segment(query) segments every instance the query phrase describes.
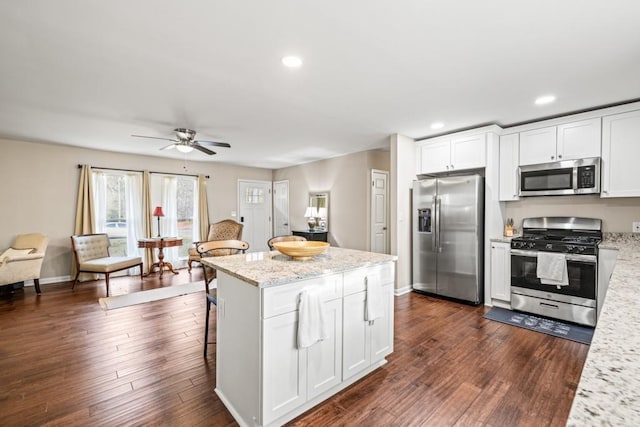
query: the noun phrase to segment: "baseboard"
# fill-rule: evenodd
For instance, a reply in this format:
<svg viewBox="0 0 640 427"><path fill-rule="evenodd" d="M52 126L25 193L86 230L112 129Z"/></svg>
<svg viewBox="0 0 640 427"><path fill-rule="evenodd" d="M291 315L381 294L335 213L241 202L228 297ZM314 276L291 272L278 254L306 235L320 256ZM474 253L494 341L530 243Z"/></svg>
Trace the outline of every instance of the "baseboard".
<svg viewBox="0 0 640 427"><path fill-rule="evenodd" d="M45 278L40 278L39 282L41 286L42 285L58 283L71 281L71 277L68 275L66 276L51 277ZM30 286L34 286L34 281L32 280L28 280L23 282L25 287Z"/></svg>
<svg viewBox="0 0 640 427"><path fill-rule="evenodd" d="M400 296L408 293L411 292L412 288L411 286L406 286L406 287L395 289L394 290L394 296Z"/></svg>

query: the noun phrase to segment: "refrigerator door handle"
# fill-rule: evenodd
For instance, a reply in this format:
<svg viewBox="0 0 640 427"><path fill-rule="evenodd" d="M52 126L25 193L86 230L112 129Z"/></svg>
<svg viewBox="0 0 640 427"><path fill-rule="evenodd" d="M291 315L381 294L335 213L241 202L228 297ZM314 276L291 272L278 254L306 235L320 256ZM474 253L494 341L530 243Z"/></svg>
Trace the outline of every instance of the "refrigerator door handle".
<svg viewBox="0 0 640 427"><path fill-rule="evenodd" d="M438 253L441 252L441 245L440 238L441 236L440 231L441 211L440 213L441 207L441 198L436 196L435 201L435 228L435 238L433 239L434 243L434 252Z"/></svg>

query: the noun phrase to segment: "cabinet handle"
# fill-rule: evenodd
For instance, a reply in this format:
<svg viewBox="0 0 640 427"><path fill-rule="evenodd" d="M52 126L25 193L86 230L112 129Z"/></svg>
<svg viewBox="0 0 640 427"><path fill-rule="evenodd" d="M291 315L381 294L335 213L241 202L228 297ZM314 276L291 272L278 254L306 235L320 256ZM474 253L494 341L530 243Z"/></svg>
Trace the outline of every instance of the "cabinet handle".
<svg viewBox="0 0 640 427"><path fill-rule="evenodd" d="M562 157L562 155L558 155L558 159L561 159Z"/></svg>
<svg viewBox="0 0 640 427"><path fill-rule="evenodd" d="M446 167L447 171L449 169L449 165L447 165Z"/></svg>
<svg viewBox="0 0 640 427"><path fill-rule="evenodd" d="M454 165L451 165L451 169L454 169Z"/></svg>
<svg viewBox="0 0 640 427"><path fill-rule="evenodd" d="M549 157L551 158L552 161L554 158L554 156Z"/></svg>

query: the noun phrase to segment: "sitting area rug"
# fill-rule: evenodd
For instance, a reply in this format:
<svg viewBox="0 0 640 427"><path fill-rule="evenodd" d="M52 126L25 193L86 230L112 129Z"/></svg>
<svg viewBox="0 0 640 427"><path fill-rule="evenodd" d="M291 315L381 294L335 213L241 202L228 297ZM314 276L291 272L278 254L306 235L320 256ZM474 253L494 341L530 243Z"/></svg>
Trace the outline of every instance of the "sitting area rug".
<svg viewBox="0 0 640 427"><path fill-rule="evenodd" d="M534 331L544 333L558 337L567 339L584 344L590 344L593 336L594 328L574 324L565 322L513 311L497 307L493 307L490 311L486 313L483 317L503 323L528 329Z"/></svg>
<svg viewBox="0 0 640 427"><path fill-rule="evenodd" d="M99 298L99 303L104 310L110 310L148 302L160 300L193 293L202 291L203 293L205 289L203 280L182 285L177 285L142 291L103 298ZM210 285L210 287L215 287L215 279Z"/></svg>

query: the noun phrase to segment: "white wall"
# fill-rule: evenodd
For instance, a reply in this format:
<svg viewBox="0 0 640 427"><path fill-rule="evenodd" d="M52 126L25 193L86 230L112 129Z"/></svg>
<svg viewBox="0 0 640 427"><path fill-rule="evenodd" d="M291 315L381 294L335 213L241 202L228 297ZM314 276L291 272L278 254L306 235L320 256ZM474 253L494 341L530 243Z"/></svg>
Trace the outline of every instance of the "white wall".
<svg viewBox="0 0 640 427"><path fill-rule="evenodd" d="M290 222L292 230L307 230L306 220L303 216L309 201L309 192L329 192L329 214L328 223L330 244L340 247L363 250L367 250L369 246L369 185L371 169L389 170L389 152L376 150L356 153L281 169L274 171L274 180L289 180L290 208Z"/></svg>
<svg viewBox="0 0 640 427"><path fill-rule="evenodd" d="M188 170L184 170L182 160L108 152L58 145L0 139L1 156L0 161L0 199L3 203L0 213L0 250L10 246L17 234L32 232L42 232L50 238L42 270L43 284L47 278L61 278L69 275L72 262L70 235L73 234L79 173L78 164L88 164L92 166L140 170L145 169L157 172L199 174L210 175L207 186L210 220L214 222L229 217L232 210L237 212L237 179L272 180L272 170L234 166L212 162L196 162L190 160L186 163Z"/></svg>
<svg viewBox="0 0 640 427"><path fill-rule="evenodd" d="M412 238L411 219L411 192L412 184L415 179L416 163L415 157L416 149L415 140L398 134L390 136L391 157L390 190L391 210L390 214L391 230L391 253L398 256L396 271L396 292L402 292L410 290L412 283L412 273L411 269L412 255L411 242Z"/></svg>

